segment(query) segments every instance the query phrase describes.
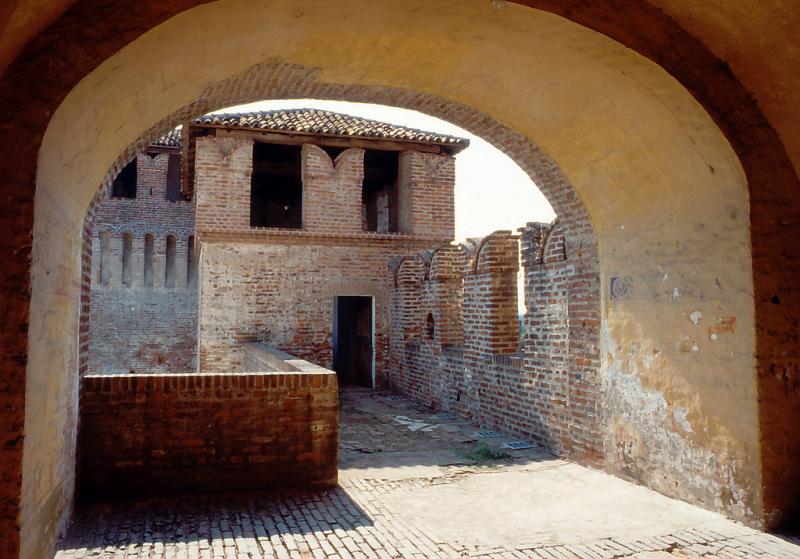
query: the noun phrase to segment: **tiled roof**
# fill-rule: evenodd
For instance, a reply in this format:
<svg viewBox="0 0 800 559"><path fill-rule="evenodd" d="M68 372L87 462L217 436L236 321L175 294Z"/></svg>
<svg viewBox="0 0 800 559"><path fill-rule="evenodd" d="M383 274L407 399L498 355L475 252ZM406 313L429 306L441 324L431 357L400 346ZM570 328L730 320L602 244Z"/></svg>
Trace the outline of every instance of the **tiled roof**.
<svg viewBox="0 0 800 559"><path fill-rule="evenodd" d="M280 110L239 113L208 114L196 119L193 124L229 128L255 129L264 131L285 132L315 135L373 139L441 145L456 153L470 144L467 139L411 128L335 112L317 109L287 109Z"/></svg>
<svg viewBox="0 0 800 559"><path fill-rule="evenodd" d="M166 147L181 147L181 127L180 125L163 136L151 142L151 145L155 146Z"/></svg>

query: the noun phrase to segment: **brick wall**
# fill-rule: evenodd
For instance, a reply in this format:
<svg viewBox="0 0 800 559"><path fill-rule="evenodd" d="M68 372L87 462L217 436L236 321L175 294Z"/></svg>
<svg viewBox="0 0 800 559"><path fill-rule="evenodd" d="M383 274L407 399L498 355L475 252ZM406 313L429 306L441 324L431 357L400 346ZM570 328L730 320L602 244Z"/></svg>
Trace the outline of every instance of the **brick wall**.
<svg viewBox="0 0 800 559"><path fill-rule="evenodd" d="M439 344L447 346L462 346L464 342L463 303L462 277L465 254L462 246L445 246L435 251L431 257L428 276L429 277L427 297L430 301L430 312L432 320L433 334L433 340Z"/></svg>
<svg viewBox="0 0 800 559"><path fill-rule="evenodd" d="M253 139L227 136L200 136L190 146L194 151L194 188L197 204L197 230L201 233L250 233L250 198ZM364 148L347 148L333 160L321 147L311 144L303 144L301 152L301 171L303 186L303 230L311 233L349 235L363 235L362 196L362 183L364 175ZM437 241L447 242L454 237L455 218L454 207L455 159L451 156L408 150L400 153L398 175L398 213L400 232Z"/></svg>
<svg viewBox="0 0 800 559"><path fill-rule="evenodd" d="M333 161L323 149L316 145L306 144L302 146L303 216L303 229L310 231L350 234L356 234L362 231L362 185L364 174L364 150L359 148L350 148L343 151Z"/></svg>
<svg viewBox="0 0 800 559"><path fill-rule="evenodd" d="M400 154L398 185L398 216L400 232L410 233L447 239L453 239L455 234L454 194L455 172L455 160L452 156L411 151L407 151Z"/></svg>
<svg viewBox="0 0 800 559"><path fill-rule="evenodd" d="M338 451L338 390L335 373L321 370L317 372L275 372L225 374L85 376L82 381L78 458L80 494L86 500L98 497L158 495L172 493L305 486L331 486L337 483Z"/></svg>
<svg viewBox="0 0 800 559"><path fill-rule="evenodd" d="M519 350L519 337L517 283L516 276L518 270L519 250L517 238L508 231L501 231L484 238L476 248L474 256L469 263L464 278L463 312L465 336L465 346L471 351L479 353L502 354L516 354Z"/></svg>
<svg viewBox="0 0 800 559"><path fill-rule="evenodd" d="M426 404L454 411L485 426L511 433L540 444L555 453L599 465L603 440L599 403L601 395L598 348L591 335L597 324L596 300L586 295L596 285L571 262L569 241L558 220L551 225L531 224L521 229L521 248L517 237L509 232L497 232L478 242L397 259L389 266L391 273L390 385ZM528 311L524 319L526 336L520 348L516 273L521 252L525 274L525 292ZM428 315L435 317L433 337L425 327ZM462 344L453 331L462 328Z"/></svg>
<svg viewBox="0 0 800 559"><path fill-rule="evenodd" d="M197 207L197 235L200 248L199 357L201 371L218 372L242 369L245 342L260 341L325 367L332 367L334 296L372 296L375 301L375 357L377 386L384 385L389 335L389 300L387 260L396 255L412 253L450 240L453 234L453 157L404 151L401 156L412 171L405 174L418 223L412 233L379 233L362 231L362 184L364 173L364 149L346 148L333 162L326 151L315 145L303 145L301 163L303 186L303 230L249 227L250 177L252 166L252 139L208 136L196 138L195 188Z"/></svg>
<svg viewBox="0 0 800 559"><path fill-rule="evenodd" d="M189 372L196 370L196 351L197 295L195 290L153 290L146 294L133 290L112 290L98 289L93 292L91 300L92 318L88 349L88 373L93 374L119 374L131 372Z"/></svg>
<svg viewBox="0 0 800 559"><path fill-rule="evenodd" d="M548 446L560 453L593 456L601 448L597 434L600 428L600 411L601 385L598 349L587 333L599 323L594 301L585 297L585 288L592 285L591 279L581 274L573 263L562 223L557 219L552 225L530 224L522 230L527 309L525 348L525 368L537 389L533 417L537 426L537 437L548 440Z"/></svg>
<svg viewBox="0 0 800 559"><path fill-rule="evenodd" d="M342 240L322 239L300 233L285 233L245 243L244 239L203 243L200 259L199 332L200 370L210 372L241 369L244 358L243 342L260 341L327 368L333 367L332 342L334 296L351 295L371 296L375 298L375 337L376 381L379 386L384 383L388 345L388 273L386 262L391 255L421 248L420 241L403 243L377 235L371 240L364 239L358 245Z"/></svg>
<svg viewBox="0 0 800 559"><path fill-rule="evenodd" d="M226 137L198 137L194 146L195 151L194 168L194 187L196 206L196 228L198 233L214 231L236 232L250 229L250 200L253 142L249 139Z"/></svg>
<svg viewBox="0 0 800 559"><path fill-rule="evenodd" d="M135 198L114 198L108 188L91 206L87 221L91 228L91 246L84 249L84 257L89 264L89 293L83 293L82 311L86 332L82 334L82 370L91 374L117 374L129 372L192 371L196 369L196 322L197 306L196 273L193 267L194 207L192 202L183 200L171 202L166 199L167 170L170 153L160 153L156 155L140 154L137 158L137 190Z"/></svg>

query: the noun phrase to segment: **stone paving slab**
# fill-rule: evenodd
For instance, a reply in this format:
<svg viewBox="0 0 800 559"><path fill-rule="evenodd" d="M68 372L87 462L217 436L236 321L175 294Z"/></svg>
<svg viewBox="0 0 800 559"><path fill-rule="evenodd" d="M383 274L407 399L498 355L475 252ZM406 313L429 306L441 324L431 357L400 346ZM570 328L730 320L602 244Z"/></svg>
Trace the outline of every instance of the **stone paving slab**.
<svg viewBox="0 0 800 559"><path fill-rule="evenodd" d="M283 559L446 558L630 559L800 558L800 542L765 534L610 476L554 458L538 449L511 451L506 459L485 462L470 459L476 427L460 421L434 418L435 410L425 410L406 400L393 400L388 393L344 392L342 399L342 464L340 486L326 491L199 495L180 498L95 504L79 509L67 536L60 543L57 558L150 559L163 558L208 559L279 558ZM577 498L592 488L581 511L580 500L568 503L561 517L536 492L551 489L554 499ZM634 525L624 515L624 499L634 501L633 513L648 516ZM583 484L570 498L561 482ZM450 426L411 430L406 427L421 424ZM409 419L411 423L394 421L399 414Z"/></svg>

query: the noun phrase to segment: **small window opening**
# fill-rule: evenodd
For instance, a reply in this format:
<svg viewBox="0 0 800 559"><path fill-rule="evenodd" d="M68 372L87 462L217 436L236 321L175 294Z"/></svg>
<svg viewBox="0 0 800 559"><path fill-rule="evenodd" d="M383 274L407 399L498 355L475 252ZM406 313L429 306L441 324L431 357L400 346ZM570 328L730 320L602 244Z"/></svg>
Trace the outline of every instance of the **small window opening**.
<svg viewBox="0 0 800 559"><path fill-rule="evenodd" d="M146 234L144 246L144 285L147 287L152 287L154 282L153 271L154 249L154 238L152 234Z"/></svg>
<svg viewBox="0 0 800 559"><path fill-rule="evenodd" d="M301 166L301 146L296 146L255 142L253 149L253 168L251 178L251 204L250 223L252 227L302 228L302 189Z"/></svg>
<svg viewBox="0 0 800 559"><path fill-rule="evenodd" d="M176 242L175 236L169 235L166 241L166 252L165 275L165 287L170 288L175 288L175 264Z"/></svg>
<svg viewBox="0 0 800 559"><path fill-rule="evenodd" d="M187 244L187 286L194 287L196 275L196 264L194 251L195 251L195 236L189 236Z"/></svg>
<svg viewBox="0 0 800 559"><path fill-rule="evenodd" d="M367 149L364 156L364 177L362 191L362 204L363 230L385 233L398 231L397 207L397 185L399 162L399 152Z"/></svg>
<svg viewBox="0 0 800 559"><path fill-rule="evenodd" d="M126 233L123 235L122 258L122 282L125 287L131 287L132 281L132 267L131 263L133 246L132 248L132 237L130 233Z"/></svg>
<svg viewBox="0 0 800 559"><path fill-rule="evenodd" d="M428 313L426 320L426 331L427 339L432 340L434 339L435 329L435 322L432 313Z"/></svg>
<svg viewBox="0 0 800 559"><path fill-rule="evenodd" d="M117 176L112 184L112 197L123 198L136 198L137 168L137 159L135 158L123 168Z"/></svg>
<svg viewBox="0 0 800 559"><path fill-rule="evenodd" d="M181 171L182 163L180 154L169 154L166 177L165 200L172 202L176 202L183 199L181 192Z"/></svg>
<svg viewBox="0 0 800 559"><path fill-rule="evenodd" d="M101 285L108 286L110 282L111 272L111 232L103 232L100 236L100 260L99 281Z"/></svg>

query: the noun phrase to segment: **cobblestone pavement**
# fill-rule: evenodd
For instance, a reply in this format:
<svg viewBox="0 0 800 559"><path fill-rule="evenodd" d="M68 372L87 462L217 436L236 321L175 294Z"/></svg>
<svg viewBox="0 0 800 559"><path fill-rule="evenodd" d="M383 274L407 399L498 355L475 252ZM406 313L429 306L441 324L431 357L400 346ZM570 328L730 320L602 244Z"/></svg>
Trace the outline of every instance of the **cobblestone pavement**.
<svg viewBox="0 0 800 559"><path fill-rule="evenodd" d="M409 401L381 393L350 391L343 394L342 405L340 486L326 491L191 496L179 499L97 504L80 509L57 554L57 558L237 558L419 558L482 557L555 559L760 558L800 558L800 541L768 535L607 476L556 459L536 449L507 450L500 447L510 440L499 436L486 437L486 446L476 443L475 426L418 407ZM566 516L548 516L548 503L530 503L530 530L515 528L520 519L526 520L524 485L551 487L573 507L560 480L565 477L571 486L580 485L582 475L591 486L602 485L598 492L621 492L636 506L652 507L653 520L640 525L616 510L566 510ZM499 496L493 499L484 488L498 487ZM522 507L513 502L513 493L521 493ZM607 517L598 524L591 526L594 517ZM505 510L502 502L508 501L515 510ZM478 501L461 500L472 493Z"/></svg>

